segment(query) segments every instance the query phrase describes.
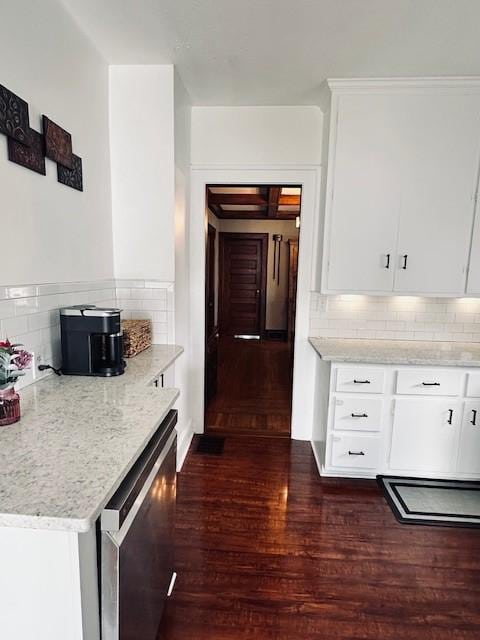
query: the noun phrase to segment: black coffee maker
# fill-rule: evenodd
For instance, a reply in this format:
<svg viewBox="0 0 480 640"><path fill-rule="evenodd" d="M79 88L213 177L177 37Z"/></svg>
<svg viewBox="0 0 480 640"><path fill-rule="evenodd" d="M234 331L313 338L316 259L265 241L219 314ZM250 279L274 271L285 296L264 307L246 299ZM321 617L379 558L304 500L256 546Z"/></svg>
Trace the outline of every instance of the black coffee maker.
<svg viewBox="0 0 480 640"><path fill-rule="evenodd" d="M120 318L121 309L98 308L93 305L79 305L60 309L60 316L62 352L62 373L69 375L114 376L123 374L125 369L125 362L123 356L123 337Z"/></svg>

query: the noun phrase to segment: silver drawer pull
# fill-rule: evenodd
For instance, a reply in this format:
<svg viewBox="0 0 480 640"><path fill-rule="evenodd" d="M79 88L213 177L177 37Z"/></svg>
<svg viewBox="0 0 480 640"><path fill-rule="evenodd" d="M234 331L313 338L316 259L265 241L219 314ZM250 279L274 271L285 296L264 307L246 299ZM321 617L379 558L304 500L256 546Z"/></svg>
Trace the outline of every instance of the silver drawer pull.
<svg viewBox="0 0 480 640"><path fill-rule="evenodd" d="M364 413L360 414L351 413L351 417L354 418L368 418L368 414Z"/></svg>
<svg viewBox="0 0 480 640"><path fill-rule="evenodd" d="M348 455L351 456L363 456L365 455L363 451L356 452L352 451L348 451Z"/></svg>
<svg viewBox="0 0 480 640"><path fill-rule="evenodd" d="M370 384L370 380L359 380L355 379L352 381L356 384Z"/></svg>
<svg viewBox="0 0 480 640"><path fill-rule="evenodd" d="M440 383L438 382L422 382L422 385L425 386L440 386Z"/></svg>

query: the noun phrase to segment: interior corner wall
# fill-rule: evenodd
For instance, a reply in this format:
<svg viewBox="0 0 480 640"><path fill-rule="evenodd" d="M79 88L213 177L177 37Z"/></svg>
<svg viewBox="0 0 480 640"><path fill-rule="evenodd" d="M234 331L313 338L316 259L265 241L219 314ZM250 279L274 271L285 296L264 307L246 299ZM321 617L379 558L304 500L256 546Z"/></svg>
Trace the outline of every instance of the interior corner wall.
<svg viewBox="0 0 480 640"><path fill-rule="evenodd" d="M0 135L0 170L2 257L0 272L0 284L9 285L87 281L113 277L113 260L109 161L108 88L108 66L91 43L78 28L58 0L35 2L28 0L16 0L2 5L0 24L0 57L2 61L0 83L28 102L30 114L30 127L41 132L41 115L45 114L72 134L73 152L82 157L84 190L80 192L57 182L57 165L52 160L46 159L46 177L7 160L7 137Z"/></svg>
<svg viewBox="0 0 480 640"><path fill-rule="evenodd" d="M115 65L110 67L109 76L110 106L110 143L115 277L122 279L155 279L172 283L175 278L174 214L175 202L174 97L174 65Z"/></svg>
<svg viewBox="0 0 480 640"><path fill-rule="evenodd" d="M189 269L190 246L189 205L190 168L191 116L191 106L190 97L183 84L179 75L175 72L174 81L175 191L175 213L174 217L175 235L175 341L184 347L184 354L177 360L175 368L175 385L182 390L177 404L178 410L178 456L180 465L188 448L193 431L192 414L190 403L190 363L191 353L190 344L191 338L190 333L189 284L190 280Z"/></svg>
<svg viewBox="0 0 480 640"><path fill-rule="evenodd" d="M253 165L318 165L321 161L322 114L317 106L254 106L250 107L193 107L192 112L192 148L191 153L192 165L204 166Z"/></svg>

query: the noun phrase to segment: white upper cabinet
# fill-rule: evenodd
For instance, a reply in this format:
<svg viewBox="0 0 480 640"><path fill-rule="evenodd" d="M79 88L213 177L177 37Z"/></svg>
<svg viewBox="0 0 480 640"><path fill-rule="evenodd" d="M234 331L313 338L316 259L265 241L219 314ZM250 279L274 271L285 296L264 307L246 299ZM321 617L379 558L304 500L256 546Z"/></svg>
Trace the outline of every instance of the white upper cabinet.
<svg viewBox="0 0 480 640"><path fill-rule="evenodd" d="M348 95L339 97L335 147L330 226L330 242L328 280L328 289L343 291L356 290L381 291L391 291L393 287L396 237L397 233L400 196L398 173L397 135L398 119L395 100L387 96L357 96Z"/></svg>
<svg viewBox="0 0 480 640"><path fill-rule="evenodd" d="M477 196L475 223L473 231L469 264L467 286L467 294L478 296L480 295L480 210Z"/></svg>
<svg viewBox="0 0 480 640"><path fill-rule="evenodd" d="M465 290L478 176L480 145L480 81L410 81L332 81L332 107L326 202L325 246L322 290L326 292L400 293L442 295L463 295ZM476 287L480 293L480 255Z"/></svg>
<svg viewBox="0 0 480 640"><path fill-rule="evenodd" d="M399 264L395 277L395 291L410 293L464 294L473 218L480 146L480 97L461 94L437 96L433 102L431 95L407 96L401 98L405 108L405 118L402 129L405 143L401 146L402 168L401 210L398 241Z"/></svg>

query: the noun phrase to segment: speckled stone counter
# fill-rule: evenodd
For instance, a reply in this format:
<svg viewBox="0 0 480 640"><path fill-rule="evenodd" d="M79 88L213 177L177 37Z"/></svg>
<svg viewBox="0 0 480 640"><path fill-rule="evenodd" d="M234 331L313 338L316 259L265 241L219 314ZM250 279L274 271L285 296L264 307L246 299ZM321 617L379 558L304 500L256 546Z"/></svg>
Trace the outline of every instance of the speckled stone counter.
<svg viewBox="0 0 480 640"><path fill-rule="evenodd" d="M388 340L346 339L324 338L310 338L309 340L315 350L323 360L337 362L375 363L382 364L400 364L438 366L480 367L480 343Z"/></svg>
<svg viewBox="0 0 480 640"><path fill-rule="evenodd" d="M125 374L114 378L52 376L21 391L22 419L18 424L0 428L0 526L77 531L86 531L93 525L101 510L119 485L158 426L176 401L180 391L173 389L158 389L151 384L183 351L182 347L154 345L148 350L129 360Z"/></svg>

